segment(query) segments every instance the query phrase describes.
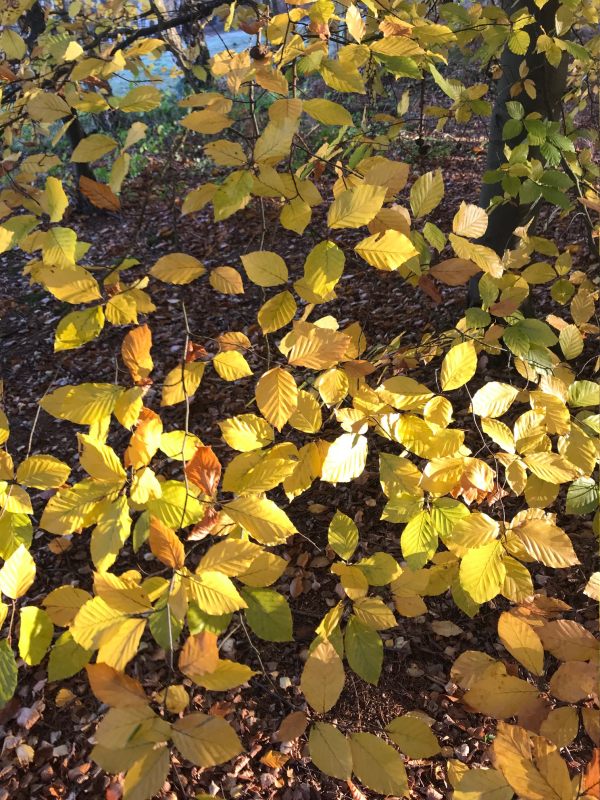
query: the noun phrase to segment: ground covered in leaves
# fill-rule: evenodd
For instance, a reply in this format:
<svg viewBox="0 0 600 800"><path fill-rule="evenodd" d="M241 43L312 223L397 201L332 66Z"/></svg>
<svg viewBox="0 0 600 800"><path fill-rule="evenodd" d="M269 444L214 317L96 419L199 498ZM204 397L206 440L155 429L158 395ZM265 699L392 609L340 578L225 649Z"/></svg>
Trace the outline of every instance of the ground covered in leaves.
<svg viewBox="0 0 600 800"><path fill-rule="evenodd" d="M291 598L296 641L286 644L253 643L242 626L234 626L225 647L228 655L263 673L244 688L220 695L199 690L192 696L195 708L234 719L247 752L225 767L202 771L184 762L174 765L164 798L192 798L199 792L222 793L224 797L332 800L352 796L345 784L323 776L305 756L301 739L290 746L278 744L275 734L286 714L306 708L298 686L304 658L319 620L339 599L326 545L328 524L337 507L356 520L361 534L360 557L381 549L401 560L398 527L379 520L384 503L375 459L357 482L334 487L321 483L285 508L300 531L288 548L279 548L290 565L277 588ZM384 670L377 691L349 672L344 693L329 718L343 730L380 730L396 715L415 708L430 716L443 753L432 759L408 762L412 798L439 800L452 795L444 767L447 757L470 764L485 762L493 721L466 712L450 679L450 665L463 650L474 649L507 658L496 636L497 615L509 604L500 598L486 605L475 619L468 619L446 596L427 598L428 616L399 620L398 627L385 632ZM0 347L5 409L11 422L11 449L17 460L40 450L77 463L72 425L38 412L38 399L57 386L92 381L113 382L123 368L117 358L124 331L110 327L83 351L52 353L53 330L66 308L22 276L19 256L3 255L0 273ZM184 160L177 152L153 159L124 192L122 213L115 215L88 209L74 212L68 221L82 240L94 242L90 255L99 264L115 263L132 256L148 268L162 255L179 250L195 256L209 268L223 265L240 266L240 254L260 248L261 224L258 208L252 206L217 225L208 210L182 218L176 200L201 182L201 163ZM94 730L103 710L90 692L85 672L59 685L47 683L44 667L23 671L16 696L0 713L0 738L4 739L0 769L0 800L35 798L120 798L119 779L110 781L89 758ZM403 333L406 343L417 343L425 332L439 333L452 328L463 312L466 289L427 285L417 291L393 273L378 272L350 256L334 302L325 307L341 324L360 321L370 345L382 344ZM242 296L221 296L203 279L183 287L152 286L157 309L152 319L155 380L145 404L158 407L161 379L179 360L185 340L183 309L185 305L194 342L212 351L216 337L228 330L241 330L252 340L251 366L263 369L268 355L255 315L264 298L259 287L249 285ZM421 154L413 139L399 145L398 159L410 161L415 174L442 166L447 192L433 222L446 231L461 200L476 202L485 159L483 130L437 136ZM597 633L596 604L581 595L596 551L590 523L561 520L584 566L554 571L536 567L534 587L574 606L567 615ZM230 457L216 422L244 411L250 393L208 371L191 407L191 430L225 462ZM88 536L74 536L66 548L57 547L57 538L40 531L34 544L39 576L29 600L36 603L55 586L90 578ZM267 200L267 232L263 247L283 256L293 277L299 277L308 248L328 234L321 216L301 238L275 224L279 209ZM143 681L148 691L171 680L164 652L148 637L138 660L144 660ZM507 379L507 361L489 358L470 387L474 392L483 381ZM566 753L573 772L590 758L591 742L583 731ZM134 554L128 542L115 568L144 570L144 559ZM459 423L469 431L468 396L456 402ZM435 389L436 373L431 366L410 374ZM582 270L589 264L582 230L574 259ZM348 254L359 232L334 232ZM177 408L164 410L165 429L180 427ZM560 233L565 232L567 223L542 217L540 224ZM537 316L547 313L544 292L535 298ZM580 358L581 377L589 377L587 351ZM568 234L570 243L577 239L577 219Z"/></svg>

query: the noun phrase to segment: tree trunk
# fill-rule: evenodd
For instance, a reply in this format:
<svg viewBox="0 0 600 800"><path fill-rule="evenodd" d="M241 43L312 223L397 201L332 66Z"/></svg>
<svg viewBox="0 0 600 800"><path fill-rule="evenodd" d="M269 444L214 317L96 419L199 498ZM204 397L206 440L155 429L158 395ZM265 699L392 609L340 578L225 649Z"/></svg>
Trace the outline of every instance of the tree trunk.
<svg viewBox="0 0 600 800"><path fill-rule="evenodd" d="M558 120L560 113L561 99L566 89L568 57L565 52L557 68L550 65L544 54L535 52L538 37L542 29L547 32L554 30L554 17L559 5L558 0L551 0L540 10L533 0L526 0L524 7L537 21L526 29L530 36L530 45L525 55L516 55L506 46L501 58L502 77L500 78L490 123L486 170L496 170L506 161L502 131L509 116L506 106L507 101L518 100L524 107L525 115L538 111L543 119ZM513 244L515 229L529 222L535 215L532 206L519 203L519 198L497 206L490 212L487 231L478 242L491 248L500 256ZM512 98L509 90L520 78L519 68L524 61L528 68L527 78L535 85L536 95L533 99L524 91ZM504 195L500 183L482 184L478 205L487 209L494 196ZM478 305L480 301L478 287L479 277L475 276L469 284L469 305ZM508 13L513 13L520 7L509 0L504 0L504 10ZM512 147L525 137L525 133L521 138L511 141Z"/></svg>

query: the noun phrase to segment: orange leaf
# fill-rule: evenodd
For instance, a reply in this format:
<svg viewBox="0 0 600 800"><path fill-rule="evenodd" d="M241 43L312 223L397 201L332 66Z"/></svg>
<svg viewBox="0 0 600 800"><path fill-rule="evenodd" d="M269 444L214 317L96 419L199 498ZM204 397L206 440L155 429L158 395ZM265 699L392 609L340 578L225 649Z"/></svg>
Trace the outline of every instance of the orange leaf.
<svg viewBox="0 0 600 800"><path fill-rule="evenodd" d="M211 497L215 494L219 481L221 473L221 465L217 457L210 446L199 446L191 459L186 465L185 472L188 479Z"/></svg>
<svg viewBox="0 0 600 800"><path fill-rule="evenodd" d="M582 793L593 798L600 798L600 749L595 747L592 758L582 779Z"/></svg>
<svg viewBox="0 0 600 800"><path fill-rule="evenodd" d="M150 329L146 323L129 331L123 341L121 351L123 361L129 370L133 381L137 384L147 382L148 377L154 366L150 352L152 345L152 337Z"/></svg>
<svg viewBox="0 0 600 800"><path fill-rule="evenodd" d="M98 700L110 706L119 708L136 705L147 704L148 699L140 683L136 680L104 663L87 664L86 668L91 689Z"/></svg>
<svg viewBox="0 0 600 800"><path fill-rule="evenodd" d="M119 211L121 207L120 200L107 185L99 183L82 175L79 182L80 189L83 195L94 205L99 208L111 211Z"/></svg>
<svg viewBox="0 0 600 800"><path fill-rule="evenodd" d="M181 569L184 565L185 559L185 553L182 543L175 533L156 518L152 518L150 523L149 538L150 549L157 559L167 566L177 569Z"/></svg>
<svg viewBox="0 0 600 800"><path fill-rule="evenodd" d="M203 631L188 638L182 648L179 659L178 665L181 672L188 675L201 675L213 673L217 667L219 659L216 634L209 631Z"/></svg>

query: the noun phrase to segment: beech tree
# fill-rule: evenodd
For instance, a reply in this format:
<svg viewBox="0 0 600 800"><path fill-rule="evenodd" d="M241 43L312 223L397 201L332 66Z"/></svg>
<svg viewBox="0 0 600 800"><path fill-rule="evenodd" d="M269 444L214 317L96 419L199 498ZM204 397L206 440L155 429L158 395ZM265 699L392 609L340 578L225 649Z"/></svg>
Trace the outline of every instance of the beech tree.
<svg viewBox="0 0 600 800"><path fill-rule="evenodd" d="M242 753L235 708L230 719L198 710L187 690L219 694L258 679L259 669L227 658L222 644L241 627L254 644L294 641L293 605L283 588L288 544L304 532L293 507L297 497L361 479L370 458L379 470L384 522L398 526L399 548L365 553L359 524L340 503L328 522L324 574L336 576L340 599L320 620L298 674L298 699L278 732L279 741L306 741L313 764L361 798L363 791L408 796L412 779L404 760L442 757L430 718L414 712L364 726L340 726L334 712L350 671L376 688L385 658L385 631L428 614L427 598L446 594L467 618L498 599L502 610L494 624L505 659L468 649L457 657L451 675L458 704L499 722L487 769L448 760L445 773L456 798L596 798L597 755L586 772L573 776L560 750L575 738L580 724L598 747L597 640L559 598L536 592L531 574L540 565L558 571L581 563L567 529L572 518L587 518L600 533L598 470L600 447L597 284L572 262L576 247L589 246L589 262L597 258L599 196L588 110L598 99L598 4L582 0L461 5L380 0L292 3L273 9L257 2L188 2L173 10L160 3L13 0L0 10L2 169L0 251L18 260L30 281L70 307L52 333L55 351L86 360L86 347L112 327L123 331L117 379L51 387L39 400L40 412L73 425L72 461L37 451L12 461L9 417L0 409L0 617L0 701L9 702L23 673L44 662L50 683L59 683L86 669L92 694L109 708L97 727L92 758L108 773L125 773L124 797L133 800L156 796L170 772L172 754L208 769ZM204 254L173 251L149 264L144 254L98 265L67 216L83 196L96 213L118 221L133 158L161 103L174 103L155 78L154 62L166 49L173 53L187 80L178 148L201 146L213 172L180 200L183 220L210 207L215 225L247 209L255 222L252 238L240 224L237 263L208 265ZM358 322L340 323L328 311L349 258L405 281L418 293L468 284L477 300L449 330L424 333L415 346L395 335L383 346L369 344ZM447 231L433 221L446 189L443 171L396 160L393 147L403 136L415 138L409 117L413 108L438 129L483 118L489 126L488 162L478 205L461 201ZM217 300L257 285L263 294L253 331L225 330L216 338L191 327L183 290L180 351L156 365L152 336L155 286L183 287L208 280ZM34 594L41 542L86 539L92 576ZM208 369L237 388L244 412L218 420L223 456L204 443L211 422L193 409ZM255 36L253 47L200 60L202 25L207 22ZM584 218L589 241L564 244L535 230L535 217L551 208L555 217ZM277 227L300 236L304 265L291 265L264 244L275 223L265 209L277 209ZM143 644L163 649L170 676L166 685L151 685ZM533 286L546 286L553 311L542 318L527 313ZM582 595L600 600L600 577L583 563ZM487 355L505 360L503 381L482 377ZM126 73L133 87L119 95L110 81ZM428 102L423 86L439 88L444 104ZM488 78L468 86L473 65ZM443 637L447 623L435 621L431 630Z"/></svg>

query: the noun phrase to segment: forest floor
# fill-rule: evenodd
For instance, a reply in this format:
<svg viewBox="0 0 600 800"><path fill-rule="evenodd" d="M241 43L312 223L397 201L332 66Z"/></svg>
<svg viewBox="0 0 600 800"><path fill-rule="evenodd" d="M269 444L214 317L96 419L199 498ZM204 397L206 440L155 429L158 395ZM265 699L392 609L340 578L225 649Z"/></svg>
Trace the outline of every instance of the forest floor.
<svg viewBox="0 0 600 800"><path fill-rule="evenodd" d="M224 797L296 800L351 798L347 786L318 772L297 741L280 769L259 760L278 746L272 736L288 712L304 708L298 684L304 656L320 618L338 599L325 548L329 520L338 507L356 520L361 534L360 556L382 549L401 560L398 526L379 520L384 502L375 463L370 461L360 481L335 487L321 483L285 508L301 532L285 550L290 566L276 588L290 596L296 640L288 644L261 643L258 652L240 628L231 638L229 655L264 673L247 686L224 695L195 690L193 706L233 719L248 751L223 768L200 770L182 761L172 773L163 797L181 800L218 788ZM343 695L328 718L344 729L380 730L394 716L416 708L431 716L444 755L408 764L412 799L439 800L452 796L444 766L447 756L469 764L486 763L493 721L467 712L459 703L449 676L452 663L464 649L482 650L496 657L506 657L495 636L498 613L509 606L502 598L488 604L474 620L461 613L447 596L427 598L428 615L414 619L400 619L397 628L387 631L383 674L376 690L350 672ZM76 446L72 425L37 413L40 397L57 386L92 381L113 382L123 368L116 362L124 330L107 326L101 337L80 351L52 353L53 330L66 308L22 275L20 257L4 255L0 272L0 347L5 409L11 423L10 449L17 462L27 453L44 452L75 461ZM5 735L0 771L0 800L105 798L118 800L120 783L109 780L89 758L94 729L101 713L83 672L60 685L47 683L43 666L22 672L16 697L0 713L0 736ZM221 224L213 222L210 210L181 218L168 186L193 188L202 181L193 165L164 157L155 159L124 189L121 214L76 212L67 220L82 240L94 242L90 255L98 264L117 263L125 257L137 257L146 269L167 252L187 252L210 268L226 264L239 268L241 254L258 248L261 230L259 211L251 206ZM437 286L435 297L404 283L398 275L374 270L350 255L334 301L325 307L342 325L358 320L370 345L387 342L403 332L406 343L417 343L426 332L437 333L453 328L465 305L465 287ZM184 287L153 285L152 296L158 310L151 317L156 386L180 358L185 339L182 303L186 308L193 340L210 350L210 342L227 330L241 330L252 340L251 367L264 359L264 340L256 323L256 312L264 300L261 289L250 284L242 296L218 295L204 278ZM439 135L426 155L414 157L414 142L408 142L412 176L441 166L447 192L432 221L447 232L460 201L475 202L485 161L484 131L472 127L453 135ZM596 550L589 521L563 520L583 565L563 570L534 569L534 585L574 607L567 615L597 632L596 605L582 596ZM248 393L208 371L191 407L191 429L223 459L229 458L216 422L244 411ZM55 538L39 530L34 543L39 575L31 601L38 602L53 587L90 578L88 536L74 536L64 553L49 548ZM267 200L267 235L263 246L284 256L293 278L299 277L311 240L278 227L276 206ZM164 654L151 639L145 640L143 682L149 687L170 681ZM574 773L589 759L591 742L583 732L565 754ZM472 392L485 381L507 379L508 363L493 358L470 384ZM30 744L35 754L31 765L21 768L13 755L17 743ZM568 240L581 242L574 259L585 269L587 260L583 230L569 229ZM145 568L127 543L115 569ZM433 633L431 621L452 621L461 632L446 638ZM328 235L322 213L310 227L315 243ZM335 234L348 254L359 233L344 231ZM556 235L567 237L567 221L542 219ZM180 426L178 409L162 412L166 429ZM456 403L458 422L469 428L468 401ZM410 373L435 389L432 368ZM536 295L536 314L544 317L548 301L543 291ZM158 391L151 390L145 402L158 406ZM126 430L112 442L118 448L126 442ZM407 161L400 140L397 157ZM34 498L38 511L43 497Z"/></svg>

